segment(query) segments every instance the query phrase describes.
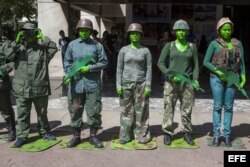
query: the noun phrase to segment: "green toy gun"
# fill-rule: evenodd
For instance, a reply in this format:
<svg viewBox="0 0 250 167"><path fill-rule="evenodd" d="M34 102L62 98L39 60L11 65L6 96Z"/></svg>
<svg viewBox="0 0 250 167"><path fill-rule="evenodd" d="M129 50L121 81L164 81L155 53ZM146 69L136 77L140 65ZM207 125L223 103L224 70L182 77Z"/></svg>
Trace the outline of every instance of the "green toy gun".
<svg viewBox="0 0 250 167"><path fill-rule="evenodd" d="M225 86L230 87L233 85L235 85L237 88L242 94L244 96L248 99L249 99L249 98L245 90L243 89L245 88L240 88L240 78L239 74L233 71L228 71L224 69L219 68L219 70L223 72L226 75L227 79L227 83L226 83L227 85Z"/></svg>
<svg viewBox="0 0 250 167"><path fill-rule="evenodd" d="M167 74L170 76L175 76L179 78L180 82L180 88L183 89L183 87L185 84L185 83L193 85L193 83L194 81L190 79L189 75L185 73L182 73L174 71L171 71ZM205 92L204 89L203 89L198 85L199 87L195 90L201 90L199 91Z"/></svg>
<svg viewBox="0 0 250 167"><path fill-rule="evenodd" d="M78 60L74 63L72 65L70 69L67 73L63 80L63 82L56 88L55 89L55 90L59 88L65 84L69 84L66 81L70 79L71 80L74 75L78 73L78 72L82 66L85 66L91 62L95 63L96 62L94 58L92 57L94 56L91 56L87 55L89 56L84 56L84 57Z"/></svg>

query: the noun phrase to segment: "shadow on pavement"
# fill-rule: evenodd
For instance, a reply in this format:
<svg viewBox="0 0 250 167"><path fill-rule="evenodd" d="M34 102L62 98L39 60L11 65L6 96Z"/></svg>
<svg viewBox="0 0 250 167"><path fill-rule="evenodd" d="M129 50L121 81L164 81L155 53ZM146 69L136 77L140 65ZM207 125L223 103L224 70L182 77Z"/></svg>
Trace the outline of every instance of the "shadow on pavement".
<svg viewBox="0 0 250 167"><path fill-rule="evenodd" d="M108 142L112 140L115 136L119 136L119 134L120 126L114 126L114 127L104 130L99 134L98 133L98 138L99 136L101 140L104 141Z"/></svg>
<svg viewBox="0 0 250 167"><path fill-rule="evenodd" d="M250 136L250 124L243 123L232 127L232 134L237 136L238 137L246 137Z"/></svg>
<svg viewBox="0 0 250 167"><path fill-rule="evenodd" d="M61 125L62 122L60 121L49 121L49 122L51 129L53 129ZM38 132L37 126L38 124L36 123L32 123L30 126L30 133L34 133Z"/></svg>

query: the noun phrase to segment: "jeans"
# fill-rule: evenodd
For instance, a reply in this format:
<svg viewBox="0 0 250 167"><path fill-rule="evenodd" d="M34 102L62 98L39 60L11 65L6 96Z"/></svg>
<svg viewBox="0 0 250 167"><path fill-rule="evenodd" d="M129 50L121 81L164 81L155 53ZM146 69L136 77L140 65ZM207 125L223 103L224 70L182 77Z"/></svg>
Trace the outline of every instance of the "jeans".
<svg viewBox="0 0 250 167"><path fill-rule="evenodd" d="M230 137L231 133L231 126L233 115L233 108L234 102L235 88L233 87L226 87L226 84L221 81L217 76L213 75L211 75L210 79L210 83L212 91L214 101L213 114L213 127L214 137L220 137L221 119L222 107L224 107L224 121L223 123L224 127L223 136L226 137Z"/></svg>

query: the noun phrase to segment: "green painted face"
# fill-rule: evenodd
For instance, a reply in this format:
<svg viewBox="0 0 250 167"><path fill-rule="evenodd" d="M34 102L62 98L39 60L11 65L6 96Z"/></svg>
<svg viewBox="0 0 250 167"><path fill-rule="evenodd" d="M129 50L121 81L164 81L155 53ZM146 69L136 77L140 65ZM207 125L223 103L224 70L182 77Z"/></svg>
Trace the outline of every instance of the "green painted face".
<svg viewBox="0 0 250 167"><path fill-rule="evenodd" d="M37 40L36 36L32 36L28 37L28 43L33 43Z"/></svg>
<svg viewBox="0 0 250 167"><path fill-rule="evenodd" d="M223 39L227 39L226 40L231 38L232 32L232 25L228 23L225 24L221 27L219 31L220 35Z"/></svg>
<svg viewBox="0 0 250 167"><path fill-rule="evenodd" d="M36 34L36 30L25 30L27 31L23 31L23 35L29 44L30 43L35 43L33 42L37 41Z"/></svg>
<svg viewBox="0 0 250 167"><path fill-rule="evenodd" d="M188 32L188 30L184 29L177 29L176 31L175 29L175 34L177 39L179 40L183 40L187 38L186 37Z"/></svg>
<svg viewBox="0 0 250 167"><path fill-rule="evenodd" d="M141 33L139 32L133 31L129 33L129 37L131 42L134 43L139 42L141 39Z"/></svg>
<svg viewBox="0 0 250 167"><path fill-rule="evenodd" d="M89 39L91 34L91 30L87 28L79 28L78 31L80 38L84 41L88 40Z"/></svg>

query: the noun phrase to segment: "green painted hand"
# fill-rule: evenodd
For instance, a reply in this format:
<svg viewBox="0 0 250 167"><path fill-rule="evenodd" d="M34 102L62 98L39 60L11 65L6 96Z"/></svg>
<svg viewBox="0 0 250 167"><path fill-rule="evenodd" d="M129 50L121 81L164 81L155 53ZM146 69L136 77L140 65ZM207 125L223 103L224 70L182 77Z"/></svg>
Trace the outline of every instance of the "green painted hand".
<svg viewBox="0 0 250 167"><path fill-rule="evenodd" d="M36 38L41 40L42 41L46 40L45 39L45 38L43 34L40 29L37 29L36 32Z"/></svg>
<svg viewBox="0 0 250 167"><path fill-rule="evenodd" d="M171 82L176 83L182 82L181 81L181 76L177 75L175 77L174 75L171 79Z"/></svg>
<svg viewBox="0 0 250 167"><path fill-rule="evenodd" d="M17 36L15 40L16 43L20 43L24 38L24 33L25 32L21 31L17 34Z"/></svg>
<svg viewBox="0 0 250 167"><path fill-rule="evenodd" d="M151 89L145 88L144 93L145 96L149 96L151 93L152 92Z"/></svg>
<svg viewBox="0 0 250 167"><path fill-rule="evenodd" d="M225 74L219 70L216 70L214 71L224 83L225 82L227 81L227 78Z"/></svg>
<svg viewBox="0 0 250 167"><path fill-rule="evenodd" d="M71 82L71 78L68 78L67 75L64 79L63 83L65 84L69 84Z"/></svg>
<svg viewBox="0 0 250 167"><path fill-rule="evenodd" d="M117 88L116 91L118 95L122 95L123 93L123 88Z"/></svg>
<svg viewBox="0 0 250 167"><path fill-rule="evenodd" d="M80 68L80 72L82 73L86 73L90 72L90 67L88 66L84 66Z"/></svg>
<svg viewBox="0 0 250 167"><path fill-rule="evenodd" d="M246 83L246 77L243 73L243 75L241 75L241 82L239 86L240 86L240 89L242 89Z"/></svg>
<svg viewBox="0 0 250 167"><path fill-rule="evenodd" d="M195 90L198 90L200 87L199 82L196 80L192 82L192 85Z"/></svg>

